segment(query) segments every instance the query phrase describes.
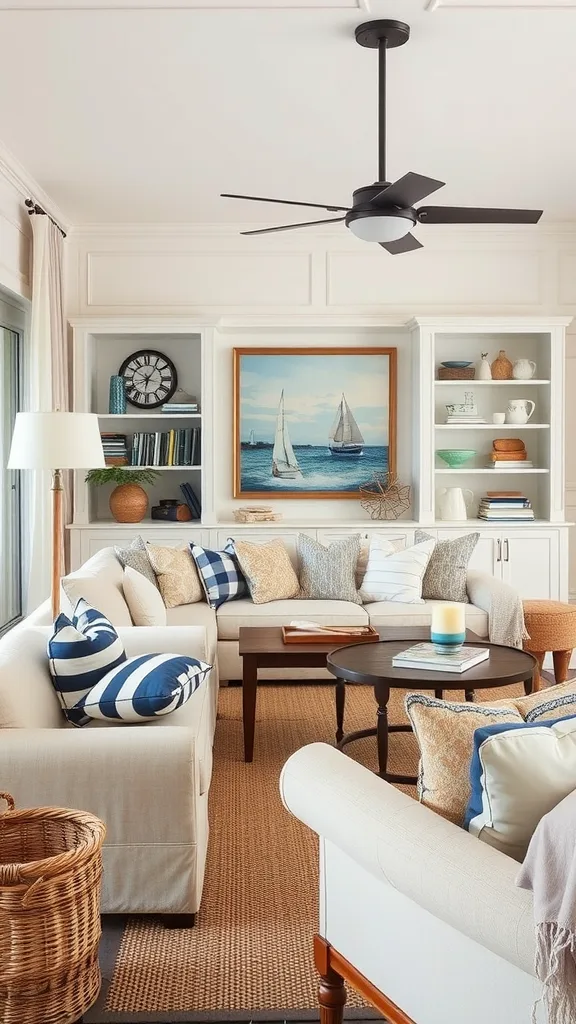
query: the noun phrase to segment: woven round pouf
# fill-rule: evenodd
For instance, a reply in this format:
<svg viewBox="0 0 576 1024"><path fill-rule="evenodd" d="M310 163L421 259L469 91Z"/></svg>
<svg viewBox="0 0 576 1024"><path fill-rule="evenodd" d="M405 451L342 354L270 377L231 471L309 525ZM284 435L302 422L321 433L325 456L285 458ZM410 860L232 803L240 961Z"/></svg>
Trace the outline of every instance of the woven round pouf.
<svg viewBox="0 0 576 1024"><path fill-rule="evenodd" d="M541 671L545 655L549 650L553 655L555 683L566 682L573 647L576 647L576 606L562 602L549 600L528 600L523 602L525 623L530 639L524 641L524 649L529 650L537 659ZM540 674L534 685L535 690L542 688L542 682Z"/></svg>

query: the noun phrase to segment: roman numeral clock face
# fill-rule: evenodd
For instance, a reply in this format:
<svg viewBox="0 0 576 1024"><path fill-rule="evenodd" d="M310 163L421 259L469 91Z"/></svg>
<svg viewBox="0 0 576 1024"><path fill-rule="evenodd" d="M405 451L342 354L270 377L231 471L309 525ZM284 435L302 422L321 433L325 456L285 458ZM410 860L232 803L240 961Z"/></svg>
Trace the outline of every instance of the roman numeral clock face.
<svg viewBox="0 0 576 1024"><path fill-rule="evenodd" d="M176 370L174 365L168 357L157 351L151 350L143 350L133 354L126 359L120 367L119 374L124 377L127 401L138 408L153 409L167 402L175 393L178 383Z"/></svg>

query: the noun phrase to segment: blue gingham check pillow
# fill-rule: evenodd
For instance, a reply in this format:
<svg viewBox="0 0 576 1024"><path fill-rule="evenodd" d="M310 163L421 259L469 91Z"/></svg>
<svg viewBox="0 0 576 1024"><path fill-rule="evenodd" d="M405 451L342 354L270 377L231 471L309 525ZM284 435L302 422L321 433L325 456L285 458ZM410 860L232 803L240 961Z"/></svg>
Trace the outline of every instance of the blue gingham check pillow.
<svg viewBox="0 0 576 1024"><path fill-rule="evenodd" d="M229 538L223 550L217 551L206 549L194 543L190 543L190 550L198 571L209 604L212 608L216 609L226 601L248 596L249 592L247 581L241 570L239 563L235 554L233 540Z"/></svg>

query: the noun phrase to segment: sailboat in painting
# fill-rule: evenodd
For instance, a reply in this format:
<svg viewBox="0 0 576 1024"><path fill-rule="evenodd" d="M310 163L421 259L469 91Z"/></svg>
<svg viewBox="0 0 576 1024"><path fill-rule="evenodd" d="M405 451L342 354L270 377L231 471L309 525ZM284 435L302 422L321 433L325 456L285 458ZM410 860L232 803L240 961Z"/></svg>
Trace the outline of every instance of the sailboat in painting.
<svg viewBox="0 0 576 1024"><path fill-rule="evenodd" d="M329 435L329 448L332 455L341 456L359 456L363 454L364 440L357 423L346 401L344 393L342 393L341 399L333 425Z"/></svg>
<svg viewBox="0 0 576 1024"><path fill-rule="evenodd" d="M292 447L285 417L284 404L284 390L281 391L272 457L272 476L283 479L296 479L302 475L300 468Z"/></svg>

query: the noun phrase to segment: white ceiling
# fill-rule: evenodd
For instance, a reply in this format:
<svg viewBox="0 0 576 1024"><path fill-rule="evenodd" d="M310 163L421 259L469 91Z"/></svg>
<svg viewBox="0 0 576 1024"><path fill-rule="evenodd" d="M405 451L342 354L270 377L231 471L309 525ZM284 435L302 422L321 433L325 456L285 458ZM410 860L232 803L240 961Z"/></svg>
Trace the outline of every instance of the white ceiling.
<svg viewBox="0 0 576 1024"><path fill-rule="evenodd" d="M94 10L0 10L0 139L74 224L102 222L283 222L307 218L307 211L218 199L223 190L348 205L352 190L376 178L376 53L355 45L353 26L370 17L402 17L413 26L410 43L389 53L389 179L413 170L448 182L432 201L446 204L542 207L548 220L576 220L576 8L516 9L440 7L426 12L424 0L373 0L369 16L355 0L316 0L316 8L301 7L312 0L286 0L294 9L224 9L207 0L204 9Z"/></svg>

